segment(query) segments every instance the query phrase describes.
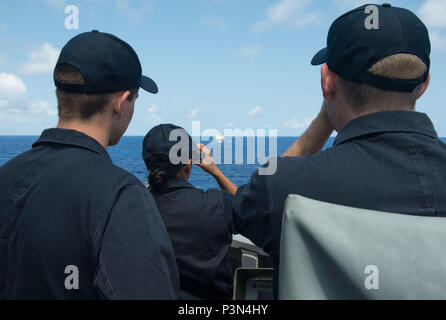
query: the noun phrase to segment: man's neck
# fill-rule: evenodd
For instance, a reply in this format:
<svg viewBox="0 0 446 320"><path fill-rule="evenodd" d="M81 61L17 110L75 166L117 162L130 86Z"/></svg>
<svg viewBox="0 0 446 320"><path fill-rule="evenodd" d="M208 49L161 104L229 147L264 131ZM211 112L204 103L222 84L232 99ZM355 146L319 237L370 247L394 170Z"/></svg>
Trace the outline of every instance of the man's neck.
<svg viewBox="0 0 446 320"><path fill-rule="evenodd" d="M351 107L347 107L344 109L343 116L340 122L341 126L341 128L339 131L348 123L353 120L367 115L380 112L395 111L408 111L412 112L416 111L415 108L410 106L406 107L397 106L393 107L385 106L387 107L384 107L370 108L362 112L358 113L353 112L352 108Z"/></svg>
<svg viewBox="0 0 446 320"><path fill-rule="evenodd" d="M107 149L109 145L110 134L110 130L102 124L96 123L96 121L92 120L87 121L83 121L75 119L71 120L64 120L60 119L57 128L64 129L74 130L85 134L89 136L94 139L104 147L104 149Z"/></svg>

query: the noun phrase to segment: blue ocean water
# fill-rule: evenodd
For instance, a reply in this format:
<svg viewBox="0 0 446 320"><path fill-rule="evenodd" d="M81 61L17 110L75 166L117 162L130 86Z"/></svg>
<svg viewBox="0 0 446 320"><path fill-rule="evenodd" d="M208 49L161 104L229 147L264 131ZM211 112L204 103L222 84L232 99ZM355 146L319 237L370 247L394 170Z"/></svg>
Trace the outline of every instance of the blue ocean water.
<svg viewBox="0 0 446 320"><path fill-rule="evenodd" d="M130 172L143 182L146 181L148 172L142 159L142 145L143 137L123 137L118 146L109 148L108 151L115 165L119 166ZM236 164L236 160L242 161L242 159L237 157L235 150L236 144L235 138L232 139L232 164L220 164L218 165L222 172L238 186L242 185L248 182L252 174L260 165L259 161L253 164L248 164L248 159L252 157L256 153L257 148L249 149L248 137L243 139L243 163L241 164ZM30 149L32 145L38 138L37 136L0 136L0 166L19 154ZM191 176L190 181L194 186L205 190L211 188L218 188L218 185L212 177L201 170L201 168L194 166ZM295 137L277 137L277 154L281 155L292 145L297 138ZM325 147L332 147L334 139L330 138ZM268 139L266 139L266 149L265 156L269 157L268 143ZM220 158L223 163L224 157L223 144ZM446 143L446 137L441 140ZM204 145L208 143L203 141Z"/></svg>

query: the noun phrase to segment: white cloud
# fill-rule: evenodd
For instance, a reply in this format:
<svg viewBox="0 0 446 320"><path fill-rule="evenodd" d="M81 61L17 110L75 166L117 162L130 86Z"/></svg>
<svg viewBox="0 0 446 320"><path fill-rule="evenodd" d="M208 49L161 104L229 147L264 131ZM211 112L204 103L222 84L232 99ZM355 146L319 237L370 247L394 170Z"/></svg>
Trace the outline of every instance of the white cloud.
<svg viewBox="0 0 446 320"><path fill-rule="evenodd" d="M423 21L430 29L430 38L432 46L432 49L438 52L446 53L446 37L442 31L445 30L441 28L446 27L446 0L425 0L420 8L418 13Z"/></svg>
<svg viewBox="0 0 446 320"><path fill-rule="evenodd" d="M123 0L116 0L115 5L117 11L124 14L133 22L139 22L145 15L153 10L155 4L155 0L135 0L131 1Z"/></svg>
<svg viewBox="0 0 446 320"><path fill-rule="evenodd" d="M57 11L61 11L65 8L66 4L65 0L45 0L46 5L52 9Z"/></svg>
<svg viewBox="0 0 446 320"><path fill-rule="evenodd" d="M252 57L256 55L261 51L261 47L258 45L251 45L253 46L248 46L244 47L239 50L238 51L239 54L244 56L247 57Z"/></svg>
<svg viewBox="0 0 446 320"><path fill-rule="evenodd" d="M18 107L10 107L2 109L0 115L0 121L18 133L29 130L31 128L39 127L42 129L46 127L53 126L57 120L57 109L51 106L48 102L40 100L40 101L22 108Z"/></svg>
<svg viewBox="0 0 446 320"><path fill-rule="evenodd" d="M284 126L287 128L299 129L304 127L304 124L300 122L295 118L292 119L284 123Z"/></svg>
<svg viewBox="0 0 446 320"><path fill-rule="evenodd" d="M433 31L435 32L430 32L430 38L432 45L433 50L436 50L442 52L446 52L446 36L441 35L439 32L437 32Z"/></svg>
<svg viewBox="0 0 446 320"><path fill-rule="evenodd" d="M47 102L42 100L30 103L27 94L27 89L25 84L21 78L13 74L1 73L0 76L0 95L1 121L6 121L10 124L11 123L23 124L24 123L37 123L48 118L57 116L57 109Z"/></svg>
<svg viewBox="0 0 446 320"><path fill-rule="evenodd" d="M319 15L316 11L308 12L307 10L312 4L313 0L280 0L268 8L266 12L267 17L265 20L255 23L251 29L255 32L262 32L271 29L280 24L287 24L296 27L302 28L315 21Z"/></svg>
<svg viewBox="0 0 446 320"><path fill-rule="evenodd" d="M161 117L155 114L151 114L150 116L149 114L148 120L152 123L157 124L161 124L162 120L161 122Z"/></svg>
<svg viewBox="0 0 446 320"><path fill-rule="evenodd" d="M24 98L26 94L27 89L22 79L17 76L13 74L1 73L0 76L0 106L5 107L9 106L13 104L21 102Z"/></svg>
<svg viewBox="0 0 446 320"><path fill-rule="evenodd" d="M226 125L226 127L230 127L229 128L233 127L233 126L232 122L228 122Z"/></svg>
<svg viewBox="0 0 446 320"><path fill-rule="evenodd" d="M275 4L270 7L267 12L268 17L270 21L275 22L279 22L279 23L291 18L296 12L300 11L311 3L310 1L305 1L285 0L281 0Z"/></svg>
<svg viewBox="0 0 446 320"><path fill-rule="evenodd" d="M6 125L19 126L24 126L22 125L30 126L39 125L46 126L51 125L50 123L54 124L57 118L57 109L47 102L42 100L38 101L24 106L25 107L17 106L19 107L9 106L1 109L0 117L0 121Z"/></svg>
<svg viewBox="0 0 446 320"><path fill-rule="evenodd" d="M29 54L29 61L24 64L21 68L21 74L41 74L52 73L53 71L60 53L60 49L54 48L50 43L45 43L39 47L38 50L34 51Z"/></svg>
<svg viewBox="0 0 446 320"><path fill-rule="evenodd" d="M191 118L191 119L196 117L200 111L200 109L196 108L191 110L190 109L189 115L188 113L187 118Z"/></svg>
<svg viewBox="0 0 446 320"><path fill-rule="evenodd" d="M148 120L153 123L157 124L161 123L161 118L157 113L159 109L156 105L152 105L148 110Z"/></svg>
<svg viewBox="0 0 446 320"><path fill-rule="evenodd" d="M334 0L335 4L336 4L340 11L345 12L352 10L363 5L373 3L373 1L367 0Z"/></svg>
<svg viewBox="0 0 446 320"><path fill-rule="evenodd" d="M159 109L156 105L151 106L153 107L149 107L148 112L151 113L157 112Z"/></svg>
<svg viewBox="0 0 446 320"><path fill-rule="evenodd" d="M42 100L38 100L38 101L29 105L28 108L29 112L34 115L48 116L52 117L53 116L57 116L58 112L57 111L51 104L47 102Z"/></svg>
<svg viewBox="0 0 446 320"><path fill-rule="evenodd" d="M419 11L420 16L424 23L430 27L446 27L446 0L426 0L422 5Z"/></svg>
<svg viewBox="0 0 446 320"><path fill-rule="evenodd" d="M227 28L227 23L225 19L221 17L216 16L214 17L202 17L199 21L199 25L211 28L216 29L220 31L225 31Z"/></svg>
<svg viewBox="0 0 446 320"><path fill-rule="evenodd" d="M260 106L256 106L255 108L249 111L247 115L250 117L253 117L261 114L262 112L262 108Z"/></svg>
<svg viewBox="0 0 446 320"><path fill-rule="evenodd" d="M294 118L290 120L285 122L284 125L286 128L299 129L307 128L311 123L315 117L307 117L302 121L298 121L297 118Z"/></svg>

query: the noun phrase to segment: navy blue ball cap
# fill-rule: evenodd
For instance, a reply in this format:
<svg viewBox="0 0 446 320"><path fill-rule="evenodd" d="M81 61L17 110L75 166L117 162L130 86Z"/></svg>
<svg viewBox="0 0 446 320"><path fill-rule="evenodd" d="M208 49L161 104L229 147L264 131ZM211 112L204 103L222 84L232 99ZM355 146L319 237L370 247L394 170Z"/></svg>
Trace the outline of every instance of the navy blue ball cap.
<svg viewBox="0 0 446 320"><path fill-rule="evenodd" d="M329 30L327 41L327 47L319 51L313 58L311 62L314 66L326 63L331 70L346 80L362 83L390 91L411 92L419 85L427 80L429 74L431 45L427 28L421 20L412 12L403 8L393 7L389 4L378 5L371 4L360 7L346 13L334 21ZM428 66L425 74L419 78L406 80L406 79L389 78L373 74L369 70L374 64L387 57L399 53L413 54L421 59ZM374 6L377 10L377 18L373 22L378 28L367 27L367 21L372 13L370 6Z"/></svg>
<svg viewBox="0 0 446 320"><path fill-rule="evenodd" d="M170 152L173 147L187 136L188 142L188 150L187 159L193 159L200 160L200 151L190 136L184 128L171 124L162 124L153 128L148 132L143 141L143 150L142 155L148 169L149 168L160 168L169 167L173 165L183 165L181 164L172 164L169 159ZM176 139L170 140L171 133L175 130L180 130L175 133ZM182 158L181 149L177 152L177 156Z"/></svg>
<svg viewBox="0 0 446 320"><path fill-rule="evenodd" d="M114 35L93 30L93 31L80 34L75 37L68 42L61 51L59 58L56 64L56 68L60 65L69 65L79 70L83 76L85 83L84 85L75 85L63 83L55 80L55 84L57 88L64 91L76 93L101 94L123 91L139 87L151 93L158 94L158 88L155 82L151 79L142 75L142 70L139 58L133 48L128 44Z"/></svg>
<svg viewBox="0 0 446 320"><path fill-rule="evenodd" d="M327 57L327 48L323 48L325 49L321 49L313 58L311 62L312 65L320 65L326 63Z"/></svg>
<svg viewBox="0 0 446 320"><path fill-rule="evenodd" d="M144 89L144 90L154 94L156 94L159 92L157 84L150 78L146 76L142 75L141 78L141 82L140 87Z"/></svg>

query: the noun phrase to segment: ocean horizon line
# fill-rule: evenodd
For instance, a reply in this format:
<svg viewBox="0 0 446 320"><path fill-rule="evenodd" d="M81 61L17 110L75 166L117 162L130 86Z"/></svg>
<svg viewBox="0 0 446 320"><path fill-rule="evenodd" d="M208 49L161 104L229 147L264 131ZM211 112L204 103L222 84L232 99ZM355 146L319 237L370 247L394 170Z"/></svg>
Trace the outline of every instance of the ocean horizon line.
<svg viewBox="0 0 446 320"><path fill-rule="evenodd" d="M41 134L23 135L11 135L3 134L5 135L0 135L0 137L39 137L40 135ZM295 136L283 135L279 135L276 137L285 138L299 138L300 136L301 135ZM124 135L123 138L128 137L143 138L146 136L144 135ZM247 136L225 136L228 137L249 137ZM337 136L331 136L331 138L335 138ZM195 136L191 137L194 138L198 138ZM201 136L204 137L208 137L206 136Z"/></svg>
<svg viewBox="0 0 446 320"><path fill-rule="evenodd" d="M36 137L36 138L40 137L40 134L36 134L38 135L0 135L0 137ZM146 136L144 135L125 135L121 138L143 138ZM298 138L302 137L299 135L297 136L281 135L276 136L279 138ZM252 137L250 136L224 136L227 137ZM446 136L439 136L440 139L446 139ZM330 136L330 138L336 138L336 134L335 136ZM195 136L194 136L191 138L199 138ZM207 136L201 136L204 137L209 137Z"/></svg>

